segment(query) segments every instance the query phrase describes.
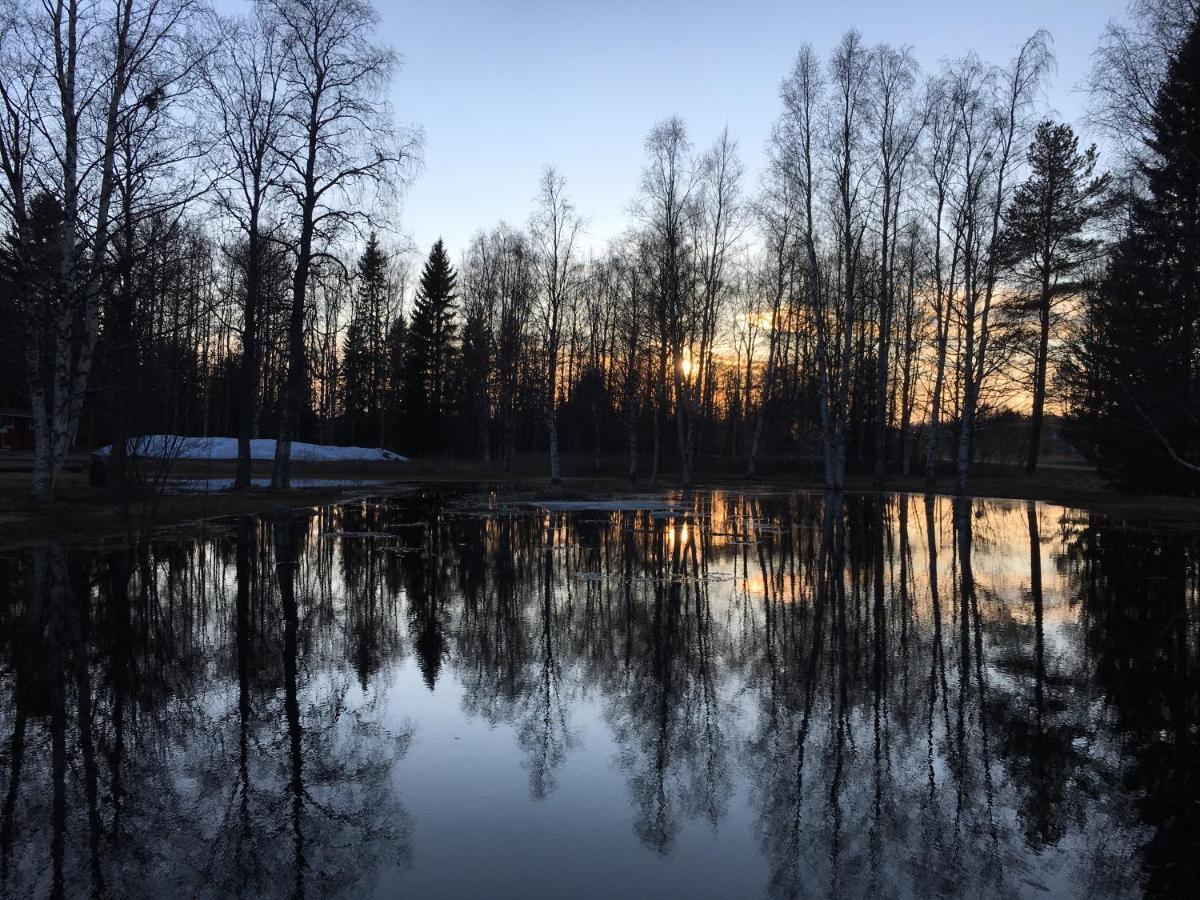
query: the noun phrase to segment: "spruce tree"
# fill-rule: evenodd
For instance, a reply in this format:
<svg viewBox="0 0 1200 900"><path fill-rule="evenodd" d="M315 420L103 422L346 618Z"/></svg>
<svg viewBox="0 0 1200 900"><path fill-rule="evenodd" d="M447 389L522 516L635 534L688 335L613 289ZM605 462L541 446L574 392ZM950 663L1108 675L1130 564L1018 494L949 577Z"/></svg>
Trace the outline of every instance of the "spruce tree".
<svg viewBox="0 0 1200 900"><path fill-rule="evenodd" d="M384 391L388 372L387 333L388 292L387 261L375 234L371 234L356 269L356 282L345 343L343 367L343 411L347 436L352 442L382 445Z"/></svg>
<svg viewBox="0 0 1200 900"><path fill-rule="evenodd" d="M1172 64L1156 103L1149 162L1142 165L1147 192L1132 199L1128 228L1114 249L1104 282L1090 299L1069 374L1073 416L1102 470L1138 487L1166 490L1194 490L1200 483L1200 396L1197 381L1197 327L1200 316L1200 155L1196 151L1200 125L1200 25L1195 24Z"/></svg>
<svg viewBox="0 0 1200 900"><path fill-rule="evenodd" d="M456 299L457 275L440 238L434 245L423 269L409 326L404 405L409 444L424 450L444 450L445 421L450 405L456 354Z"/></svg>
<svg viewBox="0 0 1200 900"><path fill-rule="evenodd" d="M403 313L399 312L392 321L388 330L385 350L387 370L384 391L384 446L398 448L411 447L410 436L403 427L404 419L403 405L408 345L408 329Z"/></svg>

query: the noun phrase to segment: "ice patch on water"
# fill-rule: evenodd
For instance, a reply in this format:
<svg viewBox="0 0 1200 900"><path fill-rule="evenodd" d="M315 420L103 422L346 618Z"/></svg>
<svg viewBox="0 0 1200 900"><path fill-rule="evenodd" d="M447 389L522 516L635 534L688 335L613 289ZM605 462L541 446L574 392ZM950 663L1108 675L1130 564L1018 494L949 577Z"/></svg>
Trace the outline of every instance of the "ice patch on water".
<svg viewBox="0 0 1200 900"><path fill-rule="evenodd" d="M234 479L180 479L168 481L165 488L168 492L202 493L221 492L233 490ZM380 480L334 479L322 479L318 478L298 479L292 478L289 487L298 489L309 488L341 488L378 486L387 482ZM270 487L270 477L251 478L251 487Z"/></svg>
<svg viewBox="0 0 1200 900"><path fill-rule="evenodd" d="M667 501L648 499L627 499L623 500L540 500L528 501L528 505L534 506L550 511L641 511L668 515L681 513L685 510Z"/></svg>

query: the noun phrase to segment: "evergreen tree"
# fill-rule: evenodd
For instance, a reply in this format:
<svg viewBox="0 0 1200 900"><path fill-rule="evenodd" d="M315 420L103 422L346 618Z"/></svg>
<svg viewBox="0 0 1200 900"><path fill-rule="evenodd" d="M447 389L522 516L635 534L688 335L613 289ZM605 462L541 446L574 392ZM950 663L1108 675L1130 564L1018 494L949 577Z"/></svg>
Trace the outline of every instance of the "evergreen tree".
<svg viewBox="0 0 1200 900"><path fill-rule="evenodd" d="M1 390L7 395L16 395L23 405L29 389L49 391L43 384L26 385L26 371L18 365L26 354L32 354L38 361L38 371L45 373L52 370L53 358L49 342L61 304L61 290L57 277L60 261L60 238L63 215L61 206L54 196L46 192L34 194L23 229L13 226L0 244L0 314L5 325L0 331L0 353L4 358L2 365L6 376Z"/></svg>
<svg viewBox="0 0 1200 900"><path fill-rule="evenodd" d="M408 344L408 331L406 321L402 312L393 319L388 330L385 349L387 370L384 397L384 446L391 447L408 446L408 438L403 427L403 406Z"/></svg>
<svg viewBox="0 0 1200 900"><path fill-rule="evenodd" d="M1084 232L1105 210L1104 200L1109 180L1107 174L1096 176L1097 153L1094 145L1081 153L1076 135L1069 125L1045 121L1038 126L1027 156L1032 173L1018 188L1006 213L1003 253L1018 290L1005 309L1032 361L1030 384L1032 391L1031 433L1025 471L1032 473L1036 469L1043 428L1052 328L1058 323L1060 306L1081 293L1080 275L1086 265L1096 259L1102 242Z"/></svg>
<svg viewBox="0 0 1200 900"><path fill-rule="evenodd" d="M343 368L343 410L347 437L353 442L381 446L383 442L384 397L388 376L388 326L389 288L386 269L388 263L375 234L371 234L356 271L356 289L352 300L351 315L346 335Z"/></svg>
<svg viewBox="0 0 1200 900"><path fill-rule="evenodd" d="M1138 487L1167 490L1194 489L1200 482L1200 396L1197 392L1197 326L1200 313L1200 155L1196 151L1200 125L1200 25L1195 24L1170 69L1156 103L1148 163L1143 164L1148 193L1133 199L1128 229L1116 246L1104 282L1090 300L1068 375L1074 421L1086 437L1102 470Z"/></svg>
<svg viewBox="0 0 1200 900"><path fill-rule="evenodd" d="M449 413L456 355L456 299L457 275L440 238L434 245L422 272L409 327L404 393L404 407L409 445L425 450L442 449L446 432L446 417Z"/></svg>
<svg viewBox="0 0 1200 900"><path fill-rule="evenodd" d="M346 329L341 374L343 430L344 439L350 443L358 443L367 414L366 407L366 377L368 365L364 345L365 323L361 320L359 307L356 301L351 307L351 317Z"/></svg>

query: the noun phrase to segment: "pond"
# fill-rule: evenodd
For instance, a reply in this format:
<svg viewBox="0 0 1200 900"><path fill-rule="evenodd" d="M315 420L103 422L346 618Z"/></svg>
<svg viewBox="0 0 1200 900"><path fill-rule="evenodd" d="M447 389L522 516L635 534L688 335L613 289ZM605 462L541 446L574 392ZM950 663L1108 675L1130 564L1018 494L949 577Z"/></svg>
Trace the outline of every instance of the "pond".
<svg viewBox="0 0 1200 900"><path fill-rule="evenodd" d="M0 555L0 896L853 897L1184 896L1200 874L1200 572L1196 537L1042 504L913 496L721 493L546 504L487 491L430 491L226 520L161 534L142 546L41 546Z"/></svg>

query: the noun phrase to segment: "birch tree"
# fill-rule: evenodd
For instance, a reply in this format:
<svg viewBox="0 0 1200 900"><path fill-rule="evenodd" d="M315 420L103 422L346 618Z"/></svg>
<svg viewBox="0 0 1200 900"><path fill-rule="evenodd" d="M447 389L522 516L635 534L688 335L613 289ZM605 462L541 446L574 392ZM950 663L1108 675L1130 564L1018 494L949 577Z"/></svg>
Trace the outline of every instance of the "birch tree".
<svg viewBox="0 0 1200 900"><path fill-rule="evenodd" d="M686 488L693 483L699 431L704 404L713 391L714 373L714 347L732 282L731 271L735 250L744 230L744 213L741 195L741 182L744 170L737 153L736 142L725 127L700 162L696 216L697 238L695 242L698 282L696 292L680 292L678 298L684 304L677 312L675 355L676 417L681 463L681 481Z"/></svg>
<svg viewBox="0 0 1200 900"><path fill-rule="evenodd" d="M538 264L546 379L546 412L549 437L550 480L557 485L561 480L557 407L558 400L560 351L565 314L578 289L581 273L575 247L582 224L573 204L567 196L565 179L550 165L543 170L530 229Z"/></svg>
<svg viewBox="0 0 1200 900"><path fill-rule="evenodd" d="M955 290L962 248L961 214L954 206L954 180L958 170L962 139L962 118L955 112L959 105L958 94L968 86L947 71L929 82L926 89L929 114L924 160L927 213L932 235L931 259L934 371L930 394L926 445L925 480L928 486L935 484L941 449L942 400L946 375L951 322L950 307Z"/></svg>
<svg viewBox="0 0 1200 900"><path fill-rule="evenodd" d="M844 428L844 407L839 407L833 382L829 309L826 290L829 278L818 243L820 223L816 219L820 197L820 175L818 154L825 141L823 110L826 86L821 64L813 48L805 44L798 53L789 76L783 81L780 91L783 110L773 132L772 140L780 162L782 176L793 182L800 206L800 234L806 261L806 315L814 336L819 420L826 490L841 490L844 467L844 443L841 448L841 465L838 456L838 440Z"/></svg>
<svg viewBox="0 0 1200 900"><path fill-rule="evenodd" d="M993 74L969 64L976 74L968 76L968 83L978 83L980 91L965 91L960 109L965 137L964 170L964 217L966 226L963 293L964 347L962 357L963 399L956 462L956 493L965 494L972 458L974 433L981 390L990 364L991 314L999 270L999 246L1002 214L1012 189L1013 170L1019 160L1015 149L1030 129L1030 110L1046 73L1053 62L1047 33L1038 31L1025 42L1007 69Z"/></svg>
<svg viewBox="0 0 1200 900"><path fill-rule="evenodd" d="M31 185L36 181L50 191L62 212L57 254L57 286L47 318L49 330L26 341L25 360L35 435L35 451L31 492L36 503L53 501L56 481L75 436L91 374L100 327L100 306L107 278L121 129L143 112L174 101L186 66L184 46L198 44L199 5L189 0L119 0L108 6L74 0L44 0L30 9L9 6L4 16L1 82L6 121L3 139L4 205L19 231L26 219Z"/></svg>
<svg viewBox="0 0 1200 900"><path fill-rule="evenodd" d="M786 321L786 305L799 284L802 249L800 237L802 222L801 198L795 180L788 177L776 145L757 209L764 246L763 259L751 288L765 297L763 326L766 330L767 348L757 405L754 411L745 473L747 479L755 479L768 411L774 394L776 378L781 361L783 331L791 322ZM747 380L752 376L748 368Z"/></svg>
<svg viewBox="0 0 1200 900"><path fill-rule="evenodd" d="M206 74L218 123L218 146L223 166L223 177L218 181L213 197L220 212L230 218L245 239L245 282L242 303L241 356L239 371L238 458L234 489L248 489L251 481L250 441L256 434L260 348L261 289L264 245L270 240L269 205L276 197L283 174L281 148L283 134L285 93L282 75L282 49L277 29L267 17L254 16L249 19L227 23L220 48Z"/></svg>
<svg viewBox="0 0 1200 900"><path fill-rule="evenodd" d="M274 490L288 487L292 442L308 387L304 332L309 279L315 262L343 227L369 219L368 192L385 195L401 185L418 149L418 136L394 129L384 96L398 64L395 53L373 41L378 14L363 0L263 0L260 8L281 42L283 79L287 90L284 134L280 140L285 172L282 184L291 204L290 217L296 237L291 249L294 261L288 331L288 369L280 405L279 428L271 482Z"/></svg>
<svg viewBox="0 0 1200 900"><path fill-rule="evenodd" d="M892 352L892 336L895 307L895 283L896 247L899 237L898 219L904 195L904 182L925 124L925 111L915 105L914 96L918 67L908 48L897 49L883 43L872 51L869 63L869 80L871 91L870 130L876 153L879 185L878 197L879 259L878 295L878 343L876 369L874 443L874 484L881 485L885 477L888 417L889 364Z"/></svg>
<svg viewBox="0 0 1200 900"><path fill-rule="evenodd" d="M645 224L654 259L654 322L656 333L655 395L651 481L657 478L661 458L662 426L669 413L672 388L682 379L684 365L692 365L684 356L684 292L688 290L694 258L692 218L695 214L695 195L698 177L691 155L691 147L685 124L676 116L661 122L652 129L645 142L648 160L643 172L638 210Z"/></svg>

